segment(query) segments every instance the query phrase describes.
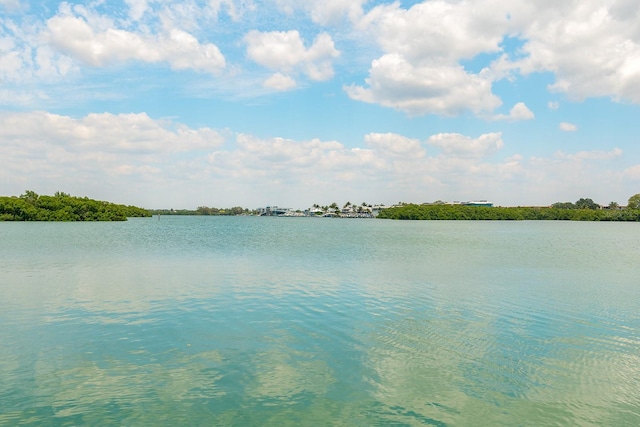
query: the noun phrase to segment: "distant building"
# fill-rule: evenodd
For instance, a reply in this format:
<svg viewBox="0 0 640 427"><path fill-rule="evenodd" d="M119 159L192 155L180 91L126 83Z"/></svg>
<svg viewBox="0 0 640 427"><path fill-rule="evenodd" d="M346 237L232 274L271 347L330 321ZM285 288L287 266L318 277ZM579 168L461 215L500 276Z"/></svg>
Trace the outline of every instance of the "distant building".
<svg viewBox="0 0 640 427"><path fill-rule="evenodd" d="M259 208L257 209L259 216L281 216L285 215L292 210L289 208L281 208L277 206L268 206L264 208Z"/></svg>
<svg viewBox="0 0 640 427"><path fill-rule="evenodd" d="M324 212L322 209L313 207L304 211L307 216L321 216Z"/></svg>
<svg viewBox="0 0 640 427"><path fill-rule="evenodd" d="M377 217L381 211L387 208L387 206L383 205L374 205L371 209L371 213L373 217Z"/></svg>
<svg viewBox="0 0 640 427"><path fill-rule="evenodd" d="M480 200L476 201L455 201L449 204L455 205L468 206L489 207L493 207L493 203L486 200Z"/></svg>
<svg viewBox="0 0 640 427"><path fill-rule="evenodd" d="M470 206L489 207L493 207L493 203L486 200L481 200L477 201L460 202L461 205Z"/></svg>

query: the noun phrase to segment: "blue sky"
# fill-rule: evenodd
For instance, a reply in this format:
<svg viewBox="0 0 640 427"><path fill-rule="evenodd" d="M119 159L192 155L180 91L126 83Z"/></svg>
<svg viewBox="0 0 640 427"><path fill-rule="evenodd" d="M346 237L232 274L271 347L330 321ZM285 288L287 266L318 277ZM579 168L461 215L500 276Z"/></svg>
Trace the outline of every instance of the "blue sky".
<svg viewBox="0 0 640 427"><path fill-rule="evenodd" d="M28 189L47 195L56 191L154 208L179 208L276 205L303 208L315 203L387 203L488 199L499 205L542 205L588 197L601 204L624 203L640 188L640 4L635 0L575 1L476 0L384 1L215 0L201 1L148 0L47 2L0 0L0 195L18 195Z"/></svg>

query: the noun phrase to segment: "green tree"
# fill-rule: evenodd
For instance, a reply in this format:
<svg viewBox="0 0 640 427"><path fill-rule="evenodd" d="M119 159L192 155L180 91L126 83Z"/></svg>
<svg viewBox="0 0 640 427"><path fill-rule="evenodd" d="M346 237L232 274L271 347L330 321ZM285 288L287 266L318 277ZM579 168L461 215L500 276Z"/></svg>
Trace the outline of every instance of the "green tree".
<svg viewBox="0 0 640 427"><path fill-rule="evenodd" d="M557 202L553 204L552 203L552 207L558 209L575 209L577 208L576 205L570 202Z"/></svg>
<svg viewBox="0 0 640 427"><path fill-rule="evenodd" d="M592 199L588 198L580 198L575 204L578 209L592 209L594 210L599 209L599 205L595 203Z"/></svg>
<svg viewBox="0 0 640 427"><path fill-rule="evenodd" d="M640 193L639 193L630 197L627 204L627 208L632 209L640 209Z"/></svg>
<svg viewBox="0 0 640 427"><path fill-rule="evenodd" d="M34 206L36 205L38 201L39 195L33 191L29 190L26 190L24 194L19 197L24 200L28 203Z"/></svg>

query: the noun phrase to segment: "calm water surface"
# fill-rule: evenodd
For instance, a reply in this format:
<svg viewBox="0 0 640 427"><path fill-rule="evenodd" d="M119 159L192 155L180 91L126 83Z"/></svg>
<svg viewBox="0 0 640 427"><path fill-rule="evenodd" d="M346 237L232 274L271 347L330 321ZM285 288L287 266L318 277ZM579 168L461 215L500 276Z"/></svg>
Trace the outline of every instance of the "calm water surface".
<svg viewBox="0 0 640 427"><path fill-rule="evenodd" d="M553 222L399 222L379 220L231 217L166 217L115 223L0 223L0 426L214 426L298 426L638 426L640 420L640 224Z"/></svg>

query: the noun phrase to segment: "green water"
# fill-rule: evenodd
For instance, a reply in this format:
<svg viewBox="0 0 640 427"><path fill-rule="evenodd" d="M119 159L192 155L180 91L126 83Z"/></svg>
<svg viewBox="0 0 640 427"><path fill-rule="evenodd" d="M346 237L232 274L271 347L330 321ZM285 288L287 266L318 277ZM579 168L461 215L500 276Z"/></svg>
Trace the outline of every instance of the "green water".
<svg viewBox="0 0 640 427"><path fill-rule="evenodd" d="M346 219L228 217L166 217L115 223L0 223L0 426L229 426L640 426L640 224L552 222L404 222Z"/></svg>

